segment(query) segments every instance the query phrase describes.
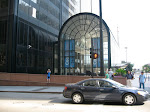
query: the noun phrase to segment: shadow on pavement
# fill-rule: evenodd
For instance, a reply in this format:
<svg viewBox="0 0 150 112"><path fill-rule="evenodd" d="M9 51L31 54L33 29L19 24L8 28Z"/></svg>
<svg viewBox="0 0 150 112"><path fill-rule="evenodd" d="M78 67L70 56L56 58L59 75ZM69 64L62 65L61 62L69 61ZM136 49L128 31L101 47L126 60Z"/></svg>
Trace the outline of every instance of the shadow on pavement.
<svg viewBox="0 0 150 112"><path fill-rule="evenodd" d="M83 104L79 104L81 105L92 105L90 104L94 105L92 104L97 105L105 105L118 106L128 106L123 104L124 103L118 102L109 102L95 101L84 101ZM74 104L71 99L67 99L63 98L65 99L61 99L55 98L57 99L54 98L49 100L52 100L48 102L51 103L56 103L67 104L71 104L78 105L78 104ZM131 106L141 106L145 104L143 103L140 103L136 104Z"/></svg>

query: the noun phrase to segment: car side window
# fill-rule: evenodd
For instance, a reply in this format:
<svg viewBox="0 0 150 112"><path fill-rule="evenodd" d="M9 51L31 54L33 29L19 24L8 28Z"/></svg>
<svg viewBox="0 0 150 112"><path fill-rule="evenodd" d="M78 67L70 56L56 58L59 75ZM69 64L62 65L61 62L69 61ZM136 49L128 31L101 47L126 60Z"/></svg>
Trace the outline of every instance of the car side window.
<svg viewBox="0 0 150 112"><path fill-rule="evenodd" d="M112 84L106 81L99 81L99 86L102 87L112 87Z"/></svg>
<svg viewBox="0 0 150 112"><path fill-rule="evenodd" d="M92 86L97 87L97 85L98 85L96 80L89 80L91 81L86 81L81 85L86 86Z"/></svg>

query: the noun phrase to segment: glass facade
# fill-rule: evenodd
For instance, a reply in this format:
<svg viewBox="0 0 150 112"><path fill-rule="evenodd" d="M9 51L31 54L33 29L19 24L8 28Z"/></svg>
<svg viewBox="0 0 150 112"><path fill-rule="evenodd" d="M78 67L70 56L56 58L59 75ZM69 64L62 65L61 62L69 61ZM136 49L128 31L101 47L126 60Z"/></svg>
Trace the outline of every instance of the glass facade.
<svg viewBox="0 0 150 112"><path fill-rule="evenodd" d="M76 7L79 5L78 0L1 0L0 3L0 38L0 71L10 72L37 73L45 73L49 67L51 69L52 73L58 73L58 64L53 62L58 60L58 57L57 52L58 54L57 44L59 31L61 27L65 20L66 20L71 16L77 13L78 13L79 9Z"/></svg>
<svg viewBox="0 0 150 112"><path fill-rule="evenodd" d="M89 13L83 13L78 14L80 6L80 0L0 0L0 72L37 73L45 73L49 67L53 74L75 74L82 75L87 73L90 71L98 75L100 71L100 38L99 17L96 15ZM109 68L116 63L118 63L117 50L119 46L116 42L115 39L109 31L109 28L103 20L103 29L104 61L104 65L105 69ZM98 54L99 56L97 59L91 60L90 55L90 48L93 48L94 52ZM109 48L111 44L111 49Z"/></svg>
<svg viewBox="0 0 150 112"><path fill-rule="evenodd" d="M59 36L60 48L60 74L69 75L73 74L84 75L89 73L87 72L91 72L98 75L100 73L100 31L99 18L98 16L91 13L81 13L74 16L73 16L66 21L62 28ZM108 68L110 68L109 55L110 52L108 51L110 42L108 41L110 37L109 34L109 29L104 21L103 22L103 27L102 25L103 35L103 42L104 50L103 48L104 54L104 64L105 70ZM90 57L90 48L92 48L94 53L97 53L99 56L97 59L93 59L93 61Z"/></svg>
<svg viewBox="0 0 150 112"><path fill-rule="evenodd" d="M0 0L0 71L5 72L7 69L7 49L6 51L7 47L7 39L6 41L7 37L6 39L7 35L7 29L8 21L7 23L8 18L3 15L5 15L4 11L7 11L8 5L8 0Z"/></svg>
<svg viewBox="0 0 150 112"><path fill-rule="evenodd" d="M6 71L6 35L7 25L7 21L5 20L1 21L0 22L0 71Z"/></svg>

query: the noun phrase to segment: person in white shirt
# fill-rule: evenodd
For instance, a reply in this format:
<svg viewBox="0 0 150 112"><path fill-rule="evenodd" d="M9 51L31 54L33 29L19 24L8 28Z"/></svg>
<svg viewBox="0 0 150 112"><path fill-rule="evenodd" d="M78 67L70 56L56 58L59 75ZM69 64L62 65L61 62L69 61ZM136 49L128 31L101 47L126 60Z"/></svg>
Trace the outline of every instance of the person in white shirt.
<svg viewBox="0 0 150 112"><path fill-rule="evenodd" d="M109 76L109 78L113 80L113 75L114 73L111 68L110 68L108 72Z"/></svg>

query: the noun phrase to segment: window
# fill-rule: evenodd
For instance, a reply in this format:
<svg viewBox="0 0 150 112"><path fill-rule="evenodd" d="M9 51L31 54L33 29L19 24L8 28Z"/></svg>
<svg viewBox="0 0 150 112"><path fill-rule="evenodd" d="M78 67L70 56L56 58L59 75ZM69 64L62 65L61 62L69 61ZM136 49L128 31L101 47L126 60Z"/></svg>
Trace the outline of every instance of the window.
<svg viewBox="0 0 150 112"><path fill-rule="evenodd" d="M40 12L39 15L39 17L40 21L44 22L46 25L48 22L48 18L45 14Z"/></svg>
<svg viewBox="0 0 150 112"><path fill-rule="evenodd" d="M19 45L23 45L24 35L24 24L21 22L20 21L19 28L19 34L18 43Z"/></svg>
<svg viewBox="0 0 150 112"><path fill-rule="evenodd" d="M37 9L33 7L32 8L32 16L33 18L37 18Z"/></svg>
<svg viewBox="0 0 150 112"><path fill-rule="evenodd" d="M4 50L1 50L0 53L0 66L2 66L6 64L6 54Z"/></svg>
<svg viewBox="0 0 150 112"><path fill-rule="evenodd" d="M60 4L60 1L58 0L48 0L50 1L59 8Z"/></svg>
<svg viewBox="0 0 150 112"><path fill-rule="evenodd" d="M23 11L24 13L28 15L28 10L30 6L29 5L29 4L22 0L20 0L19 3L19 9Z"/></svg>
<svg viewBox="0 0 150 112"><path fill-rule="evenodd" d="M37 4L37 2L38 4L40 0L30 0L33 2Z"/></svg>
<svg viewBox="0 0 150 112"><path fill-rule="evenodd" d="M31 45L32 47L37 49L38 47L38 30L36 28L32 27L30 27L29 32L29 41L28 45Z"/></svg>
<svg viewBox="0 0 150 112"><path fill-rule="evenodd" d="M41 0L40 3L40 7L41 7L45 10L47 11L48 7L48 4L43 0Z"/></svg>
<svg viewBox="0 0 150 112"><path fill-rule="evenodd" d="M20 21L19 23L18 34L18 38L17 42L18 44L23 46L27 46L28 30L28 25L23 23L23 22Z"/></svg>
<svg viewBox="0 0 150 112"><path fill-rule="evenodd" d="M0 21L0 44L6 44L6 40L7 26L7 21Z"/></svg>
<svg viewBox="0 0 150 112"><path fill-rule="evenodd" d="M97 87L98 86L98 82L95 80L89 80L91 81L87 81L82 84L84 86L92 86Z"/></svg>
<svg viewBox="0 0 150 112"><path fill-rule="evenodd" d="M27 56L26 58L27 55L25 50L23 49L19 50L17 52L17 59L16 57L17 61L17 65L20 66L26 66L27 64L27 59L26 61Z"/></svg>
<svg viewBox="0 0 150 112"><path fill-rule="evenodd" d="M112 87L112 84L106 81L99 81L99 86L102 87Z"/></svg>
<svg viewBox="0 0 150 112"><path fill-rule="evenodd" d="M0 0L0 9L3 8L7 8L8 6L8 0Z"/></svg>

